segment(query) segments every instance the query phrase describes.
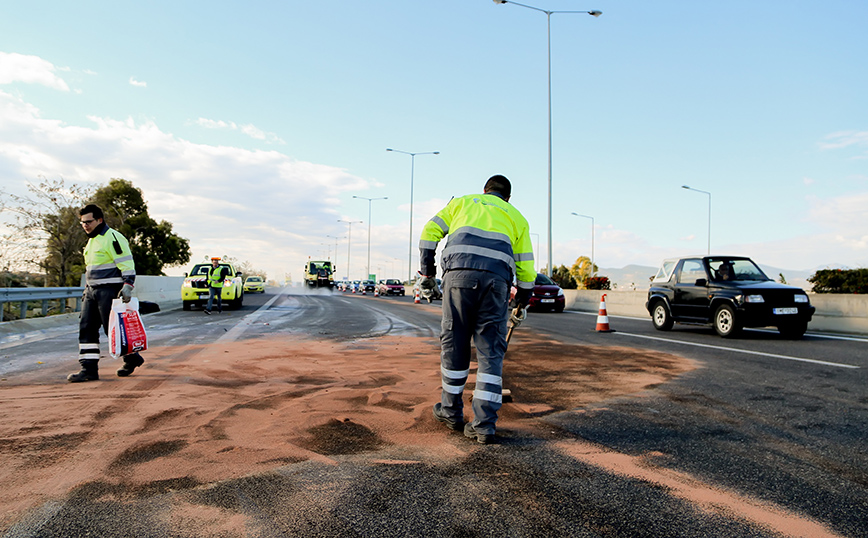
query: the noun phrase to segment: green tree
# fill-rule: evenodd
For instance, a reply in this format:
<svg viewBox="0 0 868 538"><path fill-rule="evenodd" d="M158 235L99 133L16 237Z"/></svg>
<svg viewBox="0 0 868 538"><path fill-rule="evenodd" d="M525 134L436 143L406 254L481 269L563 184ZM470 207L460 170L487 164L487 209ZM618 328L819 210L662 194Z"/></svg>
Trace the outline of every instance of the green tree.
<svg viewBox="0 0 868 538"><path fill-rule="evenodd" d="M569 271L574 280L579 283L583 283L595 273L598 269L596 265L592 265L591 259L585 256L580 256L573 264Z"/></svg>
<svg viewBox="0 0 868 538"><path fill-rule="evenodd" d="M555 268L551 276L552 280L563 289L577 289L578 285L576 280L572 275L569 269L566 266L562 265Z"/></svg>
<svg viewBox="0 0 868 538"><path fill-rule="evenodd" d="M137 274L148 275L163 275L163 268L185 264L189 262L191 254L188 240L173 233L171 222L163 221L158 222L150 217L141 189L133 186L132 182L119 178L112 178L106 186L97 190L92 201L103 209L106 223L129 239Z"/></svg>

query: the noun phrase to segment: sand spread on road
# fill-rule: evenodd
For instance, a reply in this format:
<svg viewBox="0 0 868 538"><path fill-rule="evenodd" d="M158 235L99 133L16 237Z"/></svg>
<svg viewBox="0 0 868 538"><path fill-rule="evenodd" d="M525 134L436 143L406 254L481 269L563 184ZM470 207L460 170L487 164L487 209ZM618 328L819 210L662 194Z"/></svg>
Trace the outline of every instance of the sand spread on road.
<svg viewBox="0 0 868 538"><path fill-rule="evenodd" d="M7 529L26 514L50 501L62 502L77 495L102 496L122 501L133 496L196 488L309 460L337 464L332 456L376 454L383 447L407 446L436 462L455 461L478 448L474 442L456 443L454 435L432 419L431 408L440 395L439 342L421 338L389 337L340 342L283 335L207 346L157 347L146 352L146 365L127 378L115 377L118 361L102 359L99 382L67 384L64 376L76 366L73 361L65 368L50 368L7 377L0 385L0 530ZM538 430L540 416L638 393L697 367L681 357L626 348L567 345L523 333L512 342L504 368L504 384L515 400L504 405L498 427L503 434ZM242 535L243 517L204 506L188 505L174 509L170 519L181 527L192 521L230 535ZM372 462L402 464L401 460L379 461Z"/></svg>

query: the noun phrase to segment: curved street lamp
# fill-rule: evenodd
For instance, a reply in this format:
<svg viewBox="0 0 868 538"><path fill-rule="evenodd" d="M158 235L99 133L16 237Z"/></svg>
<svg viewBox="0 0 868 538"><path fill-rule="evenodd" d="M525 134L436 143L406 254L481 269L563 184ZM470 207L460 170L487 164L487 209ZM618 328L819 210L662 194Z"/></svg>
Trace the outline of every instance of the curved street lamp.
<svg viewBox="0 0 868 538"><path fill-rule="evenodd" d="M710 192L705 191L693 188L683 184L681 188L702 193L708 195L708 236L707 255L710 255L710 248L711 226L711 218L712 200L712 196Z"/></svg>
<svg viewBox="0 0 868 538"><path fill-rule="evenodd" d="M348 223L348 243L347 268L347 279L349 282L350 266L350 260L351 234L351 230L352 224L357 223L363 223L363 221L351 221L338 219L338 222Z"/></svg>
<svg viewBox="0 0 868 538"><path fill-rule="evenodd" d="M367 274L366 279L370 278L370 254L371 232L371 210L372 202L378 200L384 200L388 197L369 198L354 195L353 198L366 200L369 201L368 241L367 260Z"/></svg>
<svg viewBox="0 0 868 538"><path fill-rule="evenodd" d="M551 11L507 0L493 0L495 4L512 4L540 12L545 13L547 17L548 57L548 254L548 262L546 270L547 276L551 277L552 273L552 181L552 110L551 71L551 14L588 14L594 17L598 17L603 13L599 10L581 11Z"/></svg>
<svg viewBox="0 0 868 538"><path fill-rule="evenodd" d="M412 232L413 226L413 193L415 155L439 155L440 151L426 152L409 152L388 148L387 147L386 151L411 155L411 170L410 193L410 210L409 245L408 276L408 282L412 280L412 264L413 242L413 236Z"/></svg>

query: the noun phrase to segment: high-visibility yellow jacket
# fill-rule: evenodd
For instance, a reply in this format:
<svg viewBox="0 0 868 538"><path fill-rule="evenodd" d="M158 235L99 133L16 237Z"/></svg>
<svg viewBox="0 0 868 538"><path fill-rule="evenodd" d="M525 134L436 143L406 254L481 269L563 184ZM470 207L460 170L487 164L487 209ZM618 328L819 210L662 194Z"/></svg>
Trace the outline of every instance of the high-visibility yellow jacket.
<svg viewBox="0 0 868 538"><path fill-rule="evenodd" d="M124 236L103 223L101 230L89 239L84 251L84 257L86 268L86 285L93 287L112 284L126 284L134 285L136 275L134 263L128 240Z"/></svg>
<svg viewBox="0 0 868 538"><path fill-rule="evenodd" d="M527 221L516 208L495 194L475 194L453 199L424 226L419 244L422 255L422 266L434 269L434 253L440 240L448 234L449 238L442 254L443 271L457 269L471 269L488 271L502 276L510 283L515 275L517 287L524 290L533 289L536 273L534 269L533 250Z"/></svg>
<svg viewBox="0 0 868 538"><path fill-rule="evenodd" d="M213 267L209 268L208 275L208 285L213 288L222 288L224 284L224 280L228 273L228 267L219 265L217 267Z"/></svg>

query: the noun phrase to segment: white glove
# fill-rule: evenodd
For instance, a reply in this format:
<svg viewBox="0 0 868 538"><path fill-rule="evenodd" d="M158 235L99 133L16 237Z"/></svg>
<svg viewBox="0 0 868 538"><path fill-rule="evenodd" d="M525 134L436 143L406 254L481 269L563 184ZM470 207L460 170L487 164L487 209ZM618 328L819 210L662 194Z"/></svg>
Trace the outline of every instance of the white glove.
<svg viewBox="0 0 868 538"><path fill-rule="evenodd" d="M124 303L129 303L132 297L133 287L132 285L125 283L120 291L119 295Z"/></svg>
<svg viewBox="0 0 868 538"><path fill-rule="evenodd" d="M430 291L434 290L437 285L435 278L430 276L422 276L419 283L421 290Z"/></svg>
<svg viewBox="0 0 868 538"><path fill-rule="evenodd" d="M513 327L518 327L526 319L527 315L527 308L525 307L523 308L516 308L511 312L509 320Z"/></svg>

